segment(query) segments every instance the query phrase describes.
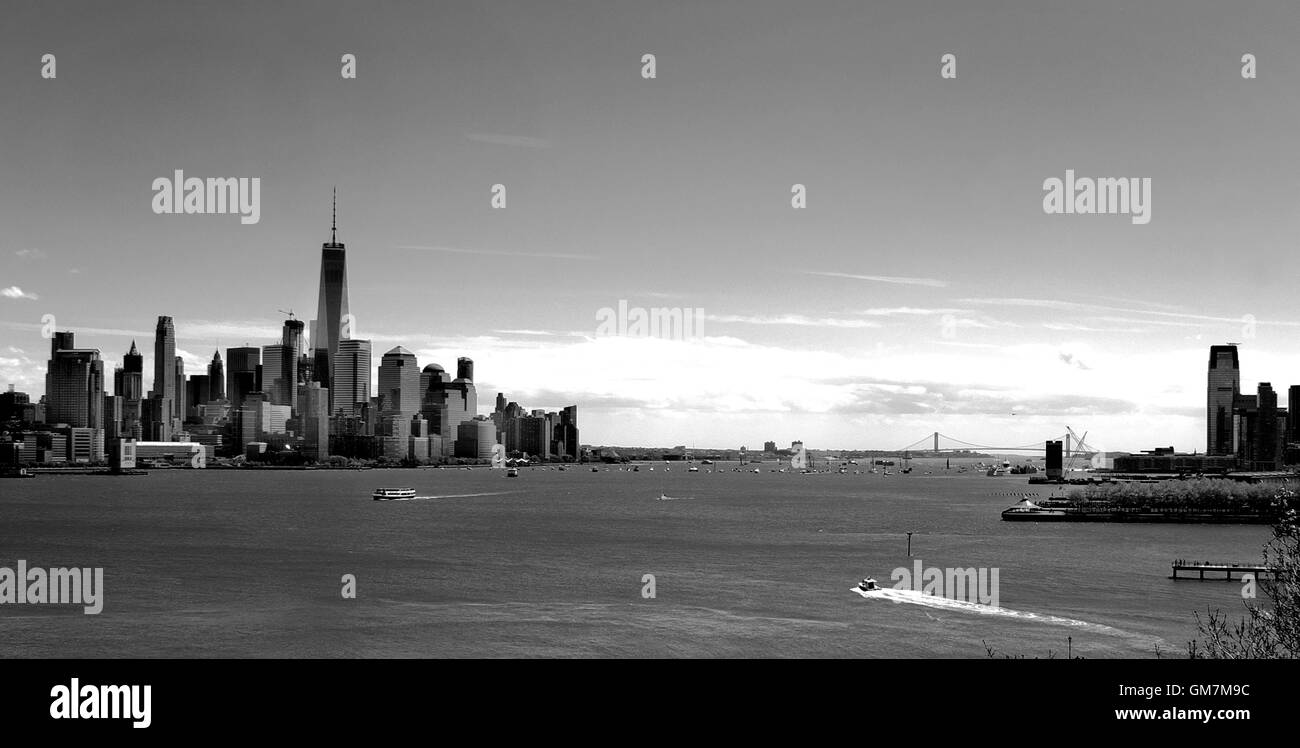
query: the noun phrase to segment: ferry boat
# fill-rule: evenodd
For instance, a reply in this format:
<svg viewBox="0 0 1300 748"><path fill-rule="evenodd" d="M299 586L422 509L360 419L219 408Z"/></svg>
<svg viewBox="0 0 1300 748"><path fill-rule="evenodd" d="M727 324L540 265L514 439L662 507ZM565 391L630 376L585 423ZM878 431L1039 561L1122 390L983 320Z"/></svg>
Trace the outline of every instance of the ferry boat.
<svg viewBox="0 0 1300 748"><path fill-rule="evenodd" d="M1025 496L1022 501L1002 512L1000 517L1005 521L1040 521L1065 520L1069 515L1067 508L1059 505L1052 505L1057 499L1049 499L1046 506L1035 504L1029 496Z"/></svg>
<svg viewBox="0 0 1300 748"><path fill-rule="evenodd" d="M372 497L376 501L414 498L416 494L415 489L411 488L378 488L373 492Z"/></svg>

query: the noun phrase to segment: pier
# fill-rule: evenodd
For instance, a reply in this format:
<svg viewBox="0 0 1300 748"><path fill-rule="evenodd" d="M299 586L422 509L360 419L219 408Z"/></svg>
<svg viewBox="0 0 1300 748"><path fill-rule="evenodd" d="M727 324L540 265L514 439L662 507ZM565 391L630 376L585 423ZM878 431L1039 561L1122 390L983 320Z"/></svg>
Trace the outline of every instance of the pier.
<svg viewBox="0 0 1300 748"><path fill-rule="evenodd" d="M1232 581L1234 573L1241 575L1252 574L1257 578L1261 575L1274 573L1273 569L1260 565L1228 563L1216 563L1200 561L1174 560L1171 565L1172 571L1171 580L1194 578L1190 576L1179 577L1179 572L1197 572L1196 580L1205 581L1207 572L1214 574L1222 573L1224 581ZM1210 577L1216 579L1219 577Z"/></svg>

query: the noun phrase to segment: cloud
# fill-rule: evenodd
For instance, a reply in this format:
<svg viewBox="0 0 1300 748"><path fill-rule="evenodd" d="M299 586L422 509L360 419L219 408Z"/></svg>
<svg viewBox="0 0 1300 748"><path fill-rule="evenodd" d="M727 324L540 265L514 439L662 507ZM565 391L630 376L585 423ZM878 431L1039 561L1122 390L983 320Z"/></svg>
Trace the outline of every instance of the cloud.
<svg viewBox="0 0 1300 748"><path fill-rule="evenodd" d="M1137 321L1147 324L1160 324L1190 326L1195 326L1191 321L1243 324L1252 321L1258 325L1274 325L1288 327L1300 327L1300 322L1279 320L1249 320L1249 315L1234 317L1118 307L1089 303L1073 302L1051 299L1009 298L972 298L956 299L958 303L1053 309L1063 311L1092 312L1098 314L1118 313L1125 314L1147 315L1173 320L1187 320L1182 323L1150 319ZM1100 317L1108 321L1120 321L1116 317Z"/></svg>
<svg viewBox="0 0 1300 748"><path fill-rule="evenodd" d="M847 328L874 328L882 326L878 322L867 320L835 318L815 318L802 315L789 314L770 316L722 315L705 314L704 319L717 322L747 324Z"/></svg>
<svg viewBox="0 0 1300 748"><path fill-rule="evenodd" d="M860 310L855 313L867 316L921 316L965 313L970 310L954 308L926 308L904 307L892 307L890 308L873 308Z"/></svg>
<svg viewBox="0 0 1300 748"><path fill-rule="evenodd" d="M489 256L499 256L554 259L579 260L597 260L595 256L567 253L552 253L540 252L534 253L497 250L461 248L442 246L416 245L399 245L399 249L432 251L437 252Z"/></svg>
<svg viewBox="0 0 1300 748"><path fill-rule="evenodd" d="M844 273L820 271L804 271L804 274L811 275L852 279L894 284L934 287L946 287L950 284L943 280L919 277L904 277L861 275Z"/></svg>
<svg viewBox="0 0 1300 748"><path fill-rule="evenodd" d="M24 291L17 286L11 286L6 288L0 289L0 296L13 299L38 300L40 297L36 294Z"/></svg>
<svg viewBox="0 0 1300 748"><path fill-rule="evenodd" d="M553 336L557 333L539 330L519 329L504 329L500 330L494 330L493 332L499 334L527 335L534 336Z"/></svg>
<svg viewBox="0 0 1300 748"><path fill-rule="evenodd" d="M1050 330L1068 332L1126 333L1143 333L1150 332L1150 329L1133 327L1121 328L1102 328L1073 323L1042 323L1042 327Z"/></svg>
<svg viewBox="0 0 1300 748"><path fill-rule="evenodd" d="M551 143L546 139L524 136L501 134L471 133L464 136L472 141L505 146L543 149L551 147Z"/></svg>
<svg viewBox="0 0 1300 748"><path fill-rule="evenodd" d="M25 248L14 251L14 254L21 259L30 260L40 260L44 259L48 256L43 250L36 248Z"/></svg>

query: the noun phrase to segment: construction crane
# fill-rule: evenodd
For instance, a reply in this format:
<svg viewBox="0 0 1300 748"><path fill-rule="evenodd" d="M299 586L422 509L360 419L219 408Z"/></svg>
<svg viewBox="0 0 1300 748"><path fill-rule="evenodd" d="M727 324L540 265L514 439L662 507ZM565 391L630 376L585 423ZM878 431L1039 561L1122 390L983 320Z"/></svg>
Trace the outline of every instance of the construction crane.
<svg viewBox="0 0 1300 748"><path fill-rule="evenodd" d="M278 311L283 314L287 314L292 321L295 317L294 311L291 309L287 310L279 309Z"/></svg>

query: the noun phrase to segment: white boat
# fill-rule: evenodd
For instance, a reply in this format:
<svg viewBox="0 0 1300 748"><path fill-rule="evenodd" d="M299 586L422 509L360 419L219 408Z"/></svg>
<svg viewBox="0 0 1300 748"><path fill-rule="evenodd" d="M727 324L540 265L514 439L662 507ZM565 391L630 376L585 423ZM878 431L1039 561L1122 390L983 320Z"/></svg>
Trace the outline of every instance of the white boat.
<svg viewBox="0 0 1300 748"><path fill-rule="evenodd" d="M519 469L516 467L512 467L507 470L506 476L511 478L519 476Z"/></svg>
<svg viewBox="0 0 1300 748"><path fill-rule="evenodd" d="M379 501L383 500L406 499L414 498L416 494L415 489L411 488L377 488L372 495L373 500Z"/></svg>
<svg viewBox="0 0 1300 748"><path fill-rule="evenodd" d="M688 472L699 472L699 468L693 465L688 468Z"/></svg>

